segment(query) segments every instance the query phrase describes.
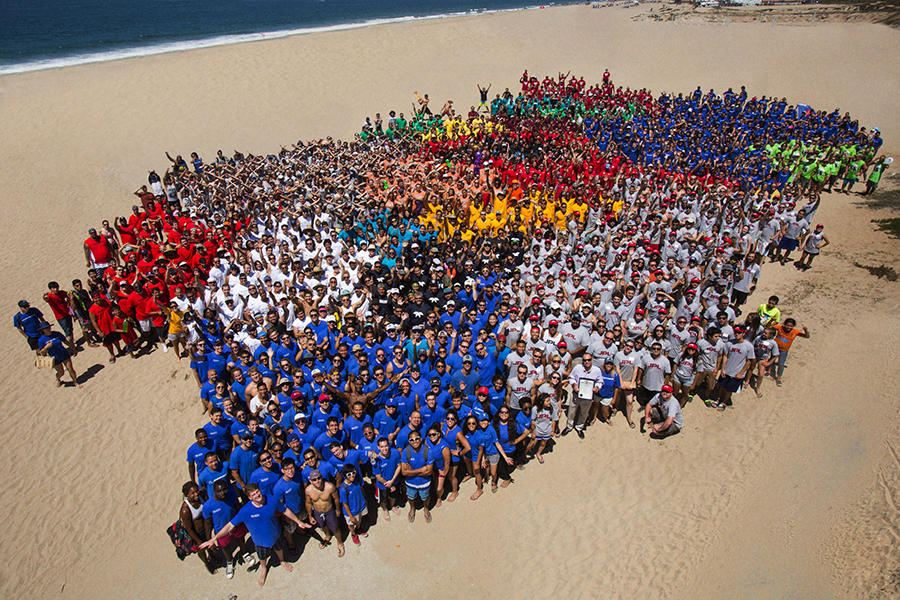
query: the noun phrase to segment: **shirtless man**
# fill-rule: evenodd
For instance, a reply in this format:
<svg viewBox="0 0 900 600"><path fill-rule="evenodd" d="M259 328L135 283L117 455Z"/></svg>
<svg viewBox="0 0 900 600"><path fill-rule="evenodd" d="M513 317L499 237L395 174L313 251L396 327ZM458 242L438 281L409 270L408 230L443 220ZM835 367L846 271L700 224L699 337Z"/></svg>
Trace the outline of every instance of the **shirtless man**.
<svg viewBox="0 0 900 600"><path fill-rule="evenodd" d="M322 528L325 534L325 540L318 545L322 548L329 544L332 536L336 536L338 547L338 557L343 557L345 552L339 520L342 516L342 511L339 494L335 485L325 480L319 470L314 470L309 475L310 484L305 488L306 506L307 512L317 525Z"/></svg>
<svg viewBox="0 0 900 600"><path fill-rule="evenodd" d="M251 382L247 384L244 394L245 398L244 399L248 406L253 397L259 394L258 386L261 382L265 382L267 390L272 390L276 388L271 378L264 377L255 366L248 369L248 374Z"/></svg>

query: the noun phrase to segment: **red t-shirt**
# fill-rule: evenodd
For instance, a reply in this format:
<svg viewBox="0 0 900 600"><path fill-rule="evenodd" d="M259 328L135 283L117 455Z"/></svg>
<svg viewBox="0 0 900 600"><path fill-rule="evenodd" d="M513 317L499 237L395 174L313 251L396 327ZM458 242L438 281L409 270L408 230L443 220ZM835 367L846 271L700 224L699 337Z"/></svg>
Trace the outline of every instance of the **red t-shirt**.
<svg viewBox="0 0 900 600"><path fill-rule="evenodd" d="M45 297L45 301L49 304L54 315L57 320L70 316L70 308L67 299L67 292L60 290L57 295L52 292L48 292Z"/></svg>
<svg viewBox="0 0 900 600"><path fill-rule="evenodd" d="M99 236L97 241L90 237L85 241L95 264L107 264L111 258L111 254L109 244L105 237Z"/></svg>

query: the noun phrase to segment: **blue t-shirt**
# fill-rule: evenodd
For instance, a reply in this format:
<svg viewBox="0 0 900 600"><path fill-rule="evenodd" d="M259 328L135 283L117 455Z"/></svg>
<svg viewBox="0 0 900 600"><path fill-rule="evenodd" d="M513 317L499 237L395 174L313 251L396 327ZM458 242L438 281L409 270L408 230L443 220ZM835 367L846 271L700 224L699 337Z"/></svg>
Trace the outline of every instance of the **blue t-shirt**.
<svg viewBox="0 0 900 600"><path fill-rule="evenodd" d="M198 474L206 469L204 458L207 453L214 450L214 446L208 439L207 446L199 446L196 442L190 446L187 452L187 462L193 462L196 467L196 471Z"/></svg>
<svg viewBox="0 0 900 600"><path fill-rule="evenodd" d="M33 338L39 337L41 333L40 324L44 321L43 316L40 310L34 307L30 307L25 313L17 312L14 316L14 327L22 329L28 337Z"/></svg>
<svg viewBox="0 0 900 600"><path fill-rule="evenodd" d="M361 486L357 483L349 484L345 481L340 487L339 493L341 504L348 508L351 515L356 516L366 507L366 500Z"/></svg>
<svg viewBox="0 0 900 600"><path fill-rule="evenodd" d="M230 452L233 442L230 430L230 421L225 421L224 416L220 426L216 426L209 422L204 425L203 429L207 431L208 437L212 443L216 452L225 453Z"/></svg>
<svg viewBox="0 0 900 600"><path fill-rule="evenodd" d="M347 435L349 439L354 445L358 446L363 439L363 426L367 423L372 423L372 420L370 416L364 414L361 421L352 415L348 416L344 421L343 430Z"/></svg>
<svg viewBox="0 0 900 600"><path fill-rule="evenodd" d="M491 456L499 454L499 451L496 445L498 438L496 430L491 426L489 424L487 428L482 430L482 440L484 444L485 452L486 456Z"/></svg>
<svg viewBox="0 0 900 600"><path fill-rule="evenodd" d="M250 450L244 450L242 446L235 448L229 459L231 468L237 472L243 482L248 483L254 472L259 466L258 459L260 448L258 444L252 442Z"/></svg>
<svg viewBox="0 0 900 600"><path fill-rule="evenodd" d="M212 497L203 504L202 509L203 518L212 519L212 524L213 532L216 533L222 529L234 516L237 512L238 500L237 494L233 489L229 489L226 493L225 499L220 501Z"/></svg>
<svg viewBox="0 0 900 600"><path fill-rule="evenodd" d="M287 480L283 477L280 477L273 487L273 496L278 502L282 503L296 514L299 514L304 501L302 487L301 483L292 480Z"/></svg>
<svg viewBox="0 0 900 600"><path fill-rule="evenodd" d="M399 412L395 412L393 416L387 414L386 410L382 409L376 413L373 423L379 435L385 437L397 431L400 426L400 417Z"/></svg>
<svg viewBox="0 0 900 600"><path fill-rule="evenodd" d="M319 435L314 442L313 446L323 458L330 460L331 454L329 447L332 442L338 442L342 447L347 448L349 447L347 434L339 429L336 436L337 437L332 437L326 432Z"/></svg>
<svg viewBox="0 0 900 600"><path fill-rule="evenodd" d="M207 493L208 497L214 497L213 484L220 479L224 479L228 480L230 474L229 463L226 461L220 463L220 471L213 471L208 468L198 475L198 483L201 487L205 486L207 489Z"/></svg>
<svg viewBox="0 0 900 600"><path fill-rule="evenodd" d="M480 453L480 449L484 447L484 440L480 430L476 430L474 433L467 430L464 430L464 435L470 446L470 458L473 462L477 461Z"/></svg>
<svg viewBox="0 0 900 600"><path fill-rule="evenodd" d="M267 471L261 466L253 472L250 478L250 483L253 483L259 486L264 495L272 495L277 480L281 477L280 470L280 466L273 462L273 471Z"/></svg>
<svg viewBox="0 0 900 600"><path fill-rule="evenodd" d="M264 505L258 508L251 502L242 507L231 521L233 526L245 524L255 545L259 547L270 548L275 545L281 535L281 525L278 520L276 513L283 513L286 507L283 503L276 501L273 497L263 496Z"/></svg>
<svg viewBox="0 0 900 600"><path fill-rule="evenodd" d="M435 460L433 456L428 450L427 446L423 444L417 452L410 446L403 450L401 457L402 462L408 464L411 469L420 469L434 464ZM426 489L430 486L431 476L414 476L406 478L406 486L416 489Z"/></svg>
<svg viewBox="0 0 900 600"><path fill-rule="evenodd" d="M332 482L333 484L336 480L336 476L338 472L335 468L333 464L325 461L319 461L315 469L319 471L324 479ZM304 484L309 484L309 475L314 469L307 465L303 467L301 474Z"/></svg>
<svg viewBox="0 0 900 600"><path fill-rule="evenodd" d="M390 448L389 456L385 458L379 454L374 460L373 470L373 474L381 476L386 481L390 481L400 463L400 451L395 448ZM376 487L382 490L387 488L383 484L376 479Z"/></svg>

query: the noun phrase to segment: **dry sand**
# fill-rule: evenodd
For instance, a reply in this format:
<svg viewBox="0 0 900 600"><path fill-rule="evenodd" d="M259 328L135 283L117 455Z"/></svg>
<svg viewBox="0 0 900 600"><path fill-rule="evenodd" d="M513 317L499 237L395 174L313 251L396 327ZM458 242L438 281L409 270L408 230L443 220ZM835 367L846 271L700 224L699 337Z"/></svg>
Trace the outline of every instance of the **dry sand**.
<svg viewBox="0 0 900 600"><path fill-rule="evenodd" d="M898 348L900 284L874 278L852 263L897 265L898 243L871 229L872 213L845 196L826 196L818 216L833 243L808 273L766 265L755 301L777 292L785 310L811 329L813 339L796 343L782 390L765 383L762 401L739 395L735 409L720 415L691 404L682 436L661 443L648 441L619 422L610 430L591 429L585 441L566 437L543 465L531 465L508 491L436 510L434 523L384 523L343 559L309 547L292 575L275 568L264 591L240 568L234 580L207 576L197 558L179 563L163 530L176 518L192 430L203 423L186 366L175 367L171 353L108 366L103 351L91 350L76 358L76 367L93 375L82 390L52 388L51 375L34 369L21 337L9 326L0 330L4 385L0 496L5 507L0 552L0 596L7 598L223 598L234 592L242 599L322 594L344 598L472 597L729 598L865 598L897 596L900 531L900 469L897 410ZM893 94L900 88L900 32L879 25L829 23L812 27L708 26L634 22L629 18L643 10L578 6L404 24L215 48L0 78L0 185L3 288L0 301L11 317L21 296L38 306L46 281L84 275L80 247L87 228L127 211L149 168L165 169L164 150L212 158L216 149L269 152L300 139L352 136L367 114L409 110L413 89L464 109L477 99L476 82L514 90L523 68L541 76L569 70L593 82L609 67L616 82L657 92L747 86L751 95L772 94L826 109L848 110L865 125L883 128L887 150L900 150L900 120Z"/></svg>

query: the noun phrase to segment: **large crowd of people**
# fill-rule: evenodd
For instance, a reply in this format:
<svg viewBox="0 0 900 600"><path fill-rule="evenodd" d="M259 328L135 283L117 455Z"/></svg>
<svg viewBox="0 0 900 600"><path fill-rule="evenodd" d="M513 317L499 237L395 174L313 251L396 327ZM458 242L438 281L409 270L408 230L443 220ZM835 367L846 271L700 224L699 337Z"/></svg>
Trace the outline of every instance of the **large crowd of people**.
<svg viewBox="0 0 900 600"><path fill-rule="evenodd" d="M402 515L431 522L434 510L458 499L503 490L532 459L539 465L563 436L601 435L616 423L661 439L685 429L685 409L727 411L740 391L762 394L763 385L781 386L787 355L795 338L811 335L794 318L782 318L777 296L746 306L765 269L784 266L797 248L803 255L793 265L806 270L829 241L815 216L826 191L850 191L861 180L871 194L890 161L879 155L880 131L863 129L849 115L794 107L783 98L749 97L746 90L664 95L616 87L607 72L596 86L563 74L539 80L524 73L518 95L507 90L488 101L489 87L478 86L481 102L460 116L449 100L437 114L418 93L413 111L368 119L354 141L320 140L298 144L267 156L218 152L213 161L176 156L162 177L151 171L130 212L89 231L83 246L87 275L66 291L53 281L44 297L63 333L54 332L40 310L23 300L13 321L34 351L54 358L59 386L66 371L79 383L71 358L85 345L105 347L110 362L160 350L191 369L206 422L187 442L187 475L179 518L168 531L181 559L196 552L212 573L223 558L228 579L239 561L250 567L258 561L261 585L273 556L286 567L300 536L310 535L343 557L345 538L358 545L374 523Z"/></svg>

